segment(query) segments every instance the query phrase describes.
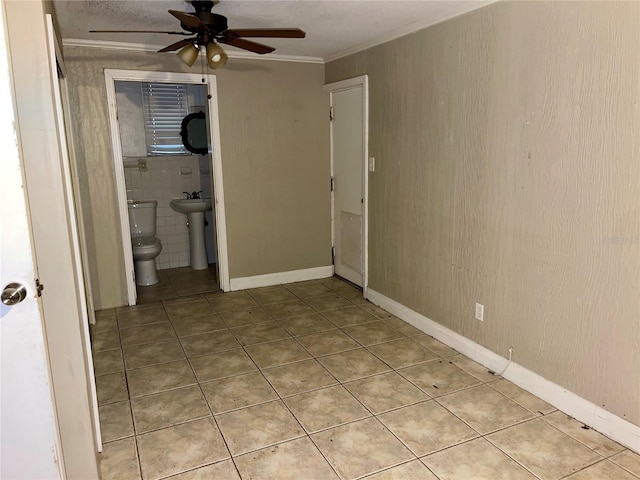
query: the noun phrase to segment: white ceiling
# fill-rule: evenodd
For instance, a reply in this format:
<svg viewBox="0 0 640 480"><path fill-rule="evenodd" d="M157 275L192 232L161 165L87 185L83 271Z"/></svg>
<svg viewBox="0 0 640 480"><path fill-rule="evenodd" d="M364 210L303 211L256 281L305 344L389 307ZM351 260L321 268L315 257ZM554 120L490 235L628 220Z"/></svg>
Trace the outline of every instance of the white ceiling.
<svg viewBox="0 0 640 480"><path fill-rule="evenodd" d="M228 17L229 28L258 28L299 27L308 33L306 39L253 39L277 48L273 54L312 57L328 60L380 43L485 5L491 2L486 0L384 0L297 0L293 1L267 0L222 0L213 8L213 12ZM89 34L90 29L121 29L180 30L179 21L166 12L170 9L192 12L194 8L185 0L54 0L55 7L62 37L67 40L120 42L161 48L183 38L175 35L157 34ZM234 47L224 46L232 54Z"/></svg>

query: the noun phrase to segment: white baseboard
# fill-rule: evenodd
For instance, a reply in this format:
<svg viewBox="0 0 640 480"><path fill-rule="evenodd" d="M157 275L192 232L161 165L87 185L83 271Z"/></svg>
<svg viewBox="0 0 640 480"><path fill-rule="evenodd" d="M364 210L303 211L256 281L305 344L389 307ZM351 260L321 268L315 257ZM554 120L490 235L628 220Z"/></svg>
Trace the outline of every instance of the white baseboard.
<svg viewBox="0 0 640 480"><path fill-rule="evenodd" d="M514 362L503 372L503 377L601 433L640 454L640 427L625 420ZM374 290L368 289L366 294L368 300L393 314L496 373L502 371L508 363L507 359L420 314Z"/></svg>
<svg viewBox="0 0 640 480"><path fill-rule="evenodd" d="M234 278L230 280L230 290L232 291L263 287L303 281L327 278L333 276L333 266L325 266L299 270L260 275L248 277Z"/></svg>

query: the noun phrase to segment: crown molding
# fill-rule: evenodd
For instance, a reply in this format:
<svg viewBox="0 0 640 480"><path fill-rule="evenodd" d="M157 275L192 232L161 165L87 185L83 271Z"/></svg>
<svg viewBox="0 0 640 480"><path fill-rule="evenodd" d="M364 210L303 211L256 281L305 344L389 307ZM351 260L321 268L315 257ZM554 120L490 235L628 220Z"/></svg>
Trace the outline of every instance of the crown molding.
<svg viewBox="0 0 640 480"><path fill-rule="evenodd" d="M451 19L481 8L502 0L481 0L469 5L462 9L455 9L446 13L440 17L431 19L423 22L417 22L394 31L384 36L372 41L363 43L329 55L323 58L325 64L333 61L374 47L408 35ZM456 1L449 2L455 5Z"/></svg>
<svg viewBox="0 0 640 480"><path fill-rule="evenodd" d="M68 47L82 47L107 49L149 52L156 52L164 46L144 44L119 42L81 39L63 39L63 46ZM324 59L320 57L316 57L276 54L270 54L267 56L254 54L247 52L242 52L226 50L228 58L257 60L264 61L276 61L305 63L324 64Z"/></svg>

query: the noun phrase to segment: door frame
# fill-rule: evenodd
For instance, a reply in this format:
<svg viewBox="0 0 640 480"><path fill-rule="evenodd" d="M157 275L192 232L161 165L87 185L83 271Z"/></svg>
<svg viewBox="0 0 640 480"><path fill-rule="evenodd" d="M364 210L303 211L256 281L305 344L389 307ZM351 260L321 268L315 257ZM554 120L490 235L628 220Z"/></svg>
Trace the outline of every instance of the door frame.
<svg viewBox="0 0 640 480"><path fill-rule="evenodd" d="M217 88L216 76L212 74L205 74L109 69L104 69L113 155L124 259L127 287L127 300L129 305L135 305L137 296L128 215L124 166L117 113L115 82L120 81L195 84L207 86L209 98L208 102L209 128L212 149L211 162L213 198L215 203L214 211L216 224L216 243L219 287L224 291L229 291L229 274L225 208L224 199Z"/></svg>
<svg viewBox="0 0 640 480"><path fill-rule="evenodd" d="M368 146L369 132L369 103L368 74L324 85L324 91L329 92L330 119L330 172L332 180L334 176L333 133L333 123L331 119L333 104L333 95L335 93L356 88L360 88L362 92L363 110L363 155L361 167L362 177L363 206L362 215L362 239L361 252L362 278L363 298L367 297L369 271L368 266L368 238L369 208L368 204L369 192L369 180L368 176L369 170L368 164L369 152ZM332 248L335 248L335 209L334 190L332 187L331 196L331 236Z"/></svg>

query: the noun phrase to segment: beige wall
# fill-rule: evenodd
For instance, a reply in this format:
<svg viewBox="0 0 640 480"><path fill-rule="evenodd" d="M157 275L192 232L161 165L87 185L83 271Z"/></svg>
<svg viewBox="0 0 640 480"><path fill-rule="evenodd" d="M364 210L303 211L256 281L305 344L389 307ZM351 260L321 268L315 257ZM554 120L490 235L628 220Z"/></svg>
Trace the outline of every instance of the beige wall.
<svg viewBox="0 0 640 480"><path fill-rule="evenodd" d="M376 172L370 175L370 287L500 354L513 345L515 361L633 423L640 424L640 236L640 3L542 2L501 2L417 33L331 63L326 66L327 83L367 73L370 81L370 154L376 157ZM474 302L485 304L485 322L474 320Z"/></svg>
<svg viewBox="0 0 640 480"><path fill-rule="evenodd" d="M324 67L320 65L231 59L224 69L216 72L218 85L221 143L227 223L230 277L234 278L330 265L329 138L327 116L328 96L322 90ZM198 66L191 69L181 64L175 55L74 47L66 47L65 58L68 72L74 132L82 186L82 200L92 217L86 219L88 240L93 260L91 267L96 308L106 308L125 304L126 288L107 111L104 68L185 72L198 72Z"/></svg>

